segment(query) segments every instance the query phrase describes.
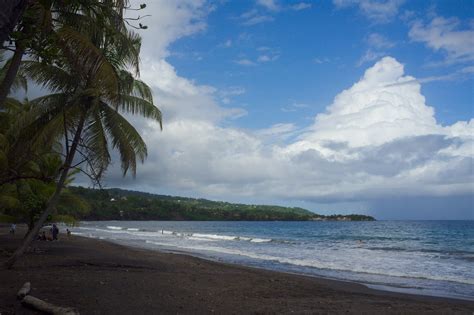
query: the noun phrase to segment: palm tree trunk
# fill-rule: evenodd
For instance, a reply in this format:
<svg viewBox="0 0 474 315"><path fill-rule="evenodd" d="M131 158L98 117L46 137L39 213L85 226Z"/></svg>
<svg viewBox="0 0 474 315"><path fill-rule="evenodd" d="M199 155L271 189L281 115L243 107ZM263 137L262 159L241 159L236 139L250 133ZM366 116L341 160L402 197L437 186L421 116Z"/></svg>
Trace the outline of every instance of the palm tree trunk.
<svg viewBox="0 0 474 315"><path fill-rule="evenodd" d="M55 208L59 200L60 194L63 188L68 175L69 170L73 161L81 137L85 122L86 113L84 113L80 121L77 129L75 133L74 138L62 169L61 174L54 193L48 202L46 209L43 212L33 228L25 238L20 246L9 259L5 262L5 266L7 269L11 269L15 263L24 253L36 236L53 209Z"/></svg>
<svg viewBox="0 0 474 315"><path fill-rule="evenodd" d="M10 91L12 85L18 72L23 55L25 50L21 44L17 43L15 51L13 56L11 60L6 74L3 80L0 85L0 108L2 108L7 97Z"/></svg>

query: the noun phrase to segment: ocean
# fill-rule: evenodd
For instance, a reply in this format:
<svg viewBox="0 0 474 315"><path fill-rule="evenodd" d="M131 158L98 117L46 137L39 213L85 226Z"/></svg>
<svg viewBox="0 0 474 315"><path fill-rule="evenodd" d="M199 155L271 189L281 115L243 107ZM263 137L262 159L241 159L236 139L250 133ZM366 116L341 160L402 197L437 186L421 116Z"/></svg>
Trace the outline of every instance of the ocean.
<svg viewBox="0 0 474 315"><path fill-rule="evenodd" d="M89 221L71 229L73 234L112 241L130 246L152 249L187 253L208 259L268 269L362 283L372 288L398 292L474 300L474 221L386 221L364 222L253 222L209 221L205 222L185 221Z"/></svg>

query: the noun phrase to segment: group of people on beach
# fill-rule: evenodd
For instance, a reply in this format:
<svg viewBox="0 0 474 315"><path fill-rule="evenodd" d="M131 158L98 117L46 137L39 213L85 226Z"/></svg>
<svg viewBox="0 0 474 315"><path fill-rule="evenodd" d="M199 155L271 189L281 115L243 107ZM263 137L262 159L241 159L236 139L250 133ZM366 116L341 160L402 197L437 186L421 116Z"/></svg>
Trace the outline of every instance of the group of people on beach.
<svg viewBox="0 0 474 315"><path fill-rule="evenodd" d="M38 240L47 241L49 241L58 240L59 230L55 223L54 223L48 232L47 234L45 230L41 231L40 230L40 234L37 237Z"/></svg>
<svg viewBox="0 0 474 315"><path fill-rule="evenodd" d="M47 232L43 230L38 236L37 238L38 240L47 241L51 241L58 240L59 230L59 229L56 224L53 224L50 230L49 229L49 233L45 233ZM71 234L71 231L68 229L66 229L67 234L68 238Z"/></svg>
<svg viewBox="0 0 474 315"><path fill-rule="evenodd" d="M38 240L47 241L51 241L58 240L59 230L59 229L56 224L53 224L49 231L43 230L39 233L36 239ZM15 235L16 229L16 224L12 223L10 227L10 231L8 232L12 235ZM67 236L68 237L71 235L71 231L67 228L66 230Z"/></svg>

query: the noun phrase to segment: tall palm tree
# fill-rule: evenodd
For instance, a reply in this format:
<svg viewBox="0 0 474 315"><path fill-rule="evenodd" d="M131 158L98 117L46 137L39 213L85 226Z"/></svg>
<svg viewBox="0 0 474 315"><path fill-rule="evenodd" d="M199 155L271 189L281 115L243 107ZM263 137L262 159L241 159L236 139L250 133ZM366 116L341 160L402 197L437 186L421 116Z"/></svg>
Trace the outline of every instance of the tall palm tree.
<svg viewBox="0 0 474 315"><path fill-rule="evenodd" d="M122 25L114 25L120 32L108 32L107 28L99 28L88 25L76 26L84 40L77 36L78 32L71 32L74 39L63 44L60 51L61 59L54 64L47 64L31 61L24 63L23 73L50 90L52 94L31 101L32 109L28 116L17 124L23 124L23 135L32 136L40 141L47 137L64 136L64 160L55 191L32 231L25 239L23 243L6 263L7 268L11 268L19 256L23 254L57 203L70 169L81 163L78 158L87 163L95 178L100 178L111 161L110 148L118 151L124 177L129 170L135 176L137 160L143 162L147 155L146 145L137 131L121 113L135 114L158 121L161 128L162 116L160 110L154 105L151 91L146 84L136 78L128 69L133 68L138 71L138 56L140 48L140 37ZM80 51L88 37L96 49L89 48Z"/></svg>

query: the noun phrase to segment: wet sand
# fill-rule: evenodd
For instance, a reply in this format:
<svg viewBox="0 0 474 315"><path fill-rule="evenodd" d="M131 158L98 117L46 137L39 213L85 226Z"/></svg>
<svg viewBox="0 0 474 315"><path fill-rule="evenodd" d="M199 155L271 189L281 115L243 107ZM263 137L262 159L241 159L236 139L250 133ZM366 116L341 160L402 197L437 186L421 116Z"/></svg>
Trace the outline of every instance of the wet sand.
<svg viewBox="0 0 474 315"><path fill-rule="evenodd" d="M68 238L64 234L58 242L35 241L29 252L17 264L13 270L0 269L0 314L36 314L36 312L24 308L16 298L16 293L25 281L30 281L32 285L32 295L58 305L75 307L83 314L264 314L284 313L317 314L474 314L474 302L394 293L369 289L357 284L289 274L209 261L191 256L130 248L104 241L72 236ZM0 263L3 263L20 242L21 235L9 236L7 228L0 228Z"/></svg>

